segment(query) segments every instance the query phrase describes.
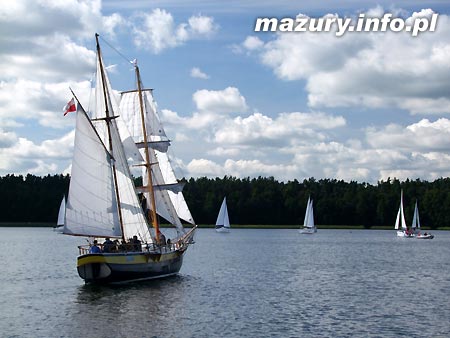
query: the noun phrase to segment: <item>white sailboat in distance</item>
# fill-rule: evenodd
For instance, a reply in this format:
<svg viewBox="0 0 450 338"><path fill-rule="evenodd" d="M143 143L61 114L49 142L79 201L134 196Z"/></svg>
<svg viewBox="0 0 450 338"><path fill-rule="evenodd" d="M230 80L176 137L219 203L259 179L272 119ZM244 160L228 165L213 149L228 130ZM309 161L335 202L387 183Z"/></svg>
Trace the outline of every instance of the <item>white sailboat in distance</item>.
<svg viewBox="0 0 450 338"><path fill-rule="evenodd" d="M216 222L215 228L217 232L222 233L226 233L230 232L230 225L227 207L226 201L226 197L225 196L221 205L220 209Z"/></svg>
<svg viewBox="0 0 450 338"><path fill-rule="evenodd" d="M65 211L66 205L65 196L63 196L60 206L58 214L57 223L54 229L57 232L62 233L64 227Z"/></svg>
<svg viewBox="0 0 450 338"><path fill-rule="evenodd" d="M307 203L307 205L304 219L304 223L303 227L298 231L302 234L313 234L317 232L317 228L315 225L314 221L313 200L309 199L311 198L309 196Z"/></svg>
<svg viewBox="0 0 450 338"><path fill-rule="evenodd" d="M415 207L412 224L411 228L417 239L433 239L434 237L435 236L428 232L422 233L420 231L420 227L421 229L419 214L418 207L418 203L416 199Z"/></svg>
<svg viewBox="0 0 450 338"><path fill-rule="evenodd" d="M403 207L403 190L401 190L401 196L399 209L397 215L395 224L395 228L397 231L397 236L400 237L407 237L409 238L414 236L413 234L408 231L405 219Z"/></svg>

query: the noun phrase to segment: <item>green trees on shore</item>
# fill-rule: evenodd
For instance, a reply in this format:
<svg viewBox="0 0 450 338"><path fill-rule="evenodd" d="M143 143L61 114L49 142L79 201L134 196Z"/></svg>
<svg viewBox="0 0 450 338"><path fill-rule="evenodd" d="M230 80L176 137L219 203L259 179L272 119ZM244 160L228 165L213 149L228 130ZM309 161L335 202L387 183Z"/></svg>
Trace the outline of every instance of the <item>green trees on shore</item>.
<svg viewBox="0 0 450 338"><path fill-rule="evenodd" d="M314 207L316 224L336 225L393 226L398 209L401 188L404 192L404 205L407 223L411 222L415 200L418 200L422 225L434 228L450 226L450 179L443 178L430 182L418 180L408 180L401 182L396 179L379 182L375 185L331 179L316 180L312 178L302 181L277 182L273 177L246 178L242 179L226 176L222 178L192 178L187 181L183 192L194 218L198 224L214 224L222 199L226 195L230 217L230 221L235 224L289 225L302 224L308 195L314 200ZM0 178L0 222L55 222L62 197L67 193L70 177L62 175L41 177L30 175L24 176L7 175Z"/></svg>

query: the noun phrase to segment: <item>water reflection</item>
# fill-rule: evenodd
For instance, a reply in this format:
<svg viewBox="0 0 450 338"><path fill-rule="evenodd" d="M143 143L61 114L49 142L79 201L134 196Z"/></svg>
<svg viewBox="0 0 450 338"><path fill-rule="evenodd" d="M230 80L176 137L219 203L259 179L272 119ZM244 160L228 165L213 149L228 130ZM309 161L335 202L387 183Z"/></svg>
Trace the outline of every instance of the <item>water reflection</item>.
<svg viewBox="0 0 450 338"><path fill-rule="evenodd" d="M84 285L80 286L74 306L70 311L73 324L73 328L82 332L89 327L99 329L97 326L99 322L104 324L105 336L144 337L150 336L161 337L176 337L180 336L177 328L182 320L191 320L190 315L184 312L190 301L190 288L193 278L189 276L178 275L163 279L144 282L110 286ZM103 332L95 332L101 336Z"/></svg>

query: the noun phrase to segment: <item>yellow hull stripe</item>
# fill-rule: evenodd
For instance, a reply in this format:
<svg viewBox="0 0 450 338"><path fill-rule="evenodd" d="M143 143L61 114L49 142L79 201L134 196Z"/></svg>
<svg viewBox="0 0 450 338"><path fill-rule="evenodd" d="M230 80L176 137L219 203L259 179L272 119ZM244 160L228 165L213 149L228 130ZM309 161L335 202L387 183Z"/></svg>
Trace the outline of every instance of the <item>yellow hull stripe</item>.
<svg viewBox="0 0 450 338"><path fill-rule="evenodd" d="M156 254L152 254L146 253L134 255L106 255L92 254L80 256L77 259L77 266L82 266L88 264L96 263L119 264L125 264L129 265L134 264L145 264L153 262L162 262L173 259L180 256L181 252L171 252L173 253Z"/></svg>

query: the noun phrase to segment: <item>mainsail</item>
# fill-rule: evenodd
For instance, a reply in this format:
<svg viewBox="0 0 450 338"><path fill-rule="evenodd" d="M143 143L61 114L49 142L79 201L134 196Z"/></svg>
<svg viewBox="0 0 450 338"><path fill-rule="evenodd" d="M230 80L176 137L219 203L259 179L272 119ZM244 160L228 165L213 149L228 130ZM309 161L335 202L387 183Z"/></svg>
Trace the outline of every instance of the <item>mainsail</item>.
<svg viewBox="0 0 450 338"><path fill-rule="evenodd" d="M416 200L414 212L412 223L412 228L415 229L419 230L420 228L420 222L418 208L417 200Z"/></svg>
<svg viewBox="0 0 450 338"><path fill-rule="evenodd" d="M401 225L402 230L406 230L407 228L405 219L404 215L403 206L403 192L401 189L401 197L400 206L397 214L395 226L395 229L398 230Z"/></svg>
<svg viewBox="0 0 450 338"><path fill-rule="evenodd" d="M304 227L307 228L313 228L315 227L314 222L313 202L310 198L309 198L308 197L306 212L305 211L304 223Z"/></svg>

